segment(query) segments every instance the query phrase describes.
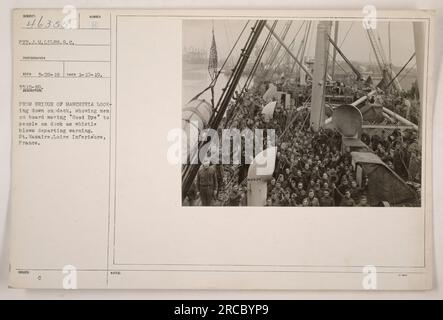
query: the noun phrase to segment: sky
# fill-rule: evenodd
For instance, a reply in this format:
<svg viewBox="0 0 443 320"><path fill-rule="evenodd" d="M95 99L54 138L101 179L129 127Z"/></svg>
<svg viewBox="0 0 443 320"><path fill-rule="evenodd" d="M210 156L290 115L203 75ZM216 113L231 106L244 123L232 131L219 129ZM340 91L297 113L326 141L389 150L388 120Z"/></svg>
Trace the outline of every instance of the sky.
<svg viewBox="0 0 443 320"><path fill-rule="evenodd" d="M247 20L184 20L183 25L183 48L190 46L208 51L211 43L211 35L212 25L214 29L219 58L225 58L232 47L245 24ZM339 26L338 39L337 43L341 45L341 49L350 60L361 62L370 62L375 63L376 61L369 42L366 30L364 29L361 21L340 21ZM391 37L391 53L392 63L397 66L403 66L415 51L412 22L398 21L390 21ZM389 57L388 22L384 21L378 21L376 30L381 40L387 58ZM314 56L317 22L313 21L306 55L310 56ZM250 21L239 42L234 52L236 59L241 47L243 47L255 21ZM285 42L290 43L304 21L298 20L294 20L290 28ZM279 35L287 21L279 21L276 28L276 33ZM265 28L258 41L262 44L268 32ZM300 42L303 36L304 25L296 39L296 45ZM411 67L415 61L407 66ZM267 22L272 25L272 20Z"/></svg>

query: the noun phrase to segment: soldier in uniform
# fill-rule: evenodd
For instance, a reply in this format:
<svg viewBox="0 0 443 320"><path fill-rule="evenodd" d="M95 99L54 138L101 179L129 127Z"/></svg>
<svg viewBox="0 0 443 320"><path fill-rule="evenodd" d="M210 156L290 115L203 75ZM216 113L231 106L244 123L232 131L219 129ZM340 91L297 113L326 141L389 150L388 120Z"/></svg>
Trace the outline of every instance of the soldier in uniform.
<svg viewBox="0 0 443 320"><path fill-rule="evenodd" d="M351 194L349 190L346 190L342 199L340 203L340 206L355 206L355 202L351 196Z"/></svg>
<svg viewBox="0 0 443 320"><path fill-rule="evenodd" d="M304 203L307 199L307 206L320 206L320 205L319 201L317 197L315 197L315 193L313 189L310 189L308 193L308 197L306 197L303 201Z"/></svg>
<svg viewBox="0 0 443 320"><path fill-rule="evenodd" d="M357 206L362 207L369 207L368 200L366 195L362 195L360 198L360 201Z"/></svg>
<svg viewBox="0 0 443 320"><path fill-rule="evenodd" d="M335 202L334 200L330 195L330 193L329 189L324 189L323 192L323 197L321 197L319 201L320 205L320 206L327 207L331 207L335 206Z"/></svg>
<svg viewBox="0 0 443 320"><path fill-rule="evenodd" d="M242 195L240 191L239 190L238 185L234 185L232 191L231 189L231 193L229 195L229 206L240 206L241 201L242 199Z"/></svg>
<svg viewBox="0 0 443 320"><path fill-rule="evenodd" d="M197 188L200 194L201 201L203 206L211 206L212 203L218 191L218 182L217 173L214 166L210 166L210 162L209 159L205 159L202 167L199 171L197 177Z"/></svg>

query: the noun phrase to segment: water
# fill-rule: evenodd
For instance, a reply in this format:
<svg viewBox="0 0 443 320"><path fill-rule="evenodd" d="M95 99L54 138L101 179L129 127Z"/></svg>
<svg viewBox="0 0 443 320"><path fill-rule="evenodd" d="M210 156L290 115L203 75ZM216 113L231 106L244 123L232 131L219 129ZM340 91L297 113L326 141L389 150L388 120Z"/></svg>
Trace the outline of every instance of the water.
<svg viewBox="0 0 443 320"><path fill-rule="evenodd" d="M182 106L185 106L189 100L193 98L197 94L207 87L211 81L208 73L207 64L195 64L183 63L182 86ZM215 97L214 98L216 104L217 102L229 78L230 77L222 73L221 73L214 88ZM200 97L210 101L211 97L211 93L209 89ZM239 86L243 85L247 77L242 77L240 81Z"/></svg>

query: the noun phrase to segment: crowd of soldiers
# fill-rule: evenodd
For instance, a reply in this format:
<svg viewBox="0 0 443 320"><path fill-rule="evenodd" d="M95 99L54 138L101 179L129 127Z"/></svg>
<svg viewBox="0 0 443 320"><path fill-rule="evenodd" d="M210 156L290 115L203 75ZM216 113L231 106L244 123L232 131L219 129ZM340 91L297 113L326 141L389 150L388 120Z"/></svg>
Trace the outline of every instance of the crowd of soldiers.
<svg viewBox="0 0 443 320"><path fill-rule="evenodd" d="M295 128L286 135L283 140L278 142L279 151L277 155L277 161L275 173L268 186L268 193L267 206L368 206L368 200L366 192L368 182L367 177L363 177L363 182L359 185L356 180L355 171L352 165L350 153L341 151L341 137L336 131L324 130L314 133L307 129L295 124ZM413 136L406 136L397 131L390 135L364 135L365 142L390 167L405 180L412 181L419 183L420 179L421 165L418 146L416 140Z"/></svg>
<svg viewBox="0 0 443 320"><path fill-rule="evenodd" d="M267 121L261 112L262 106L267 102L263 100L263 91L258 89L244 94L234 102L235 108L229 109L223 123L224 127L232 127L240 129L275 129L277 153L274 175L268 184L266 206L369 206L366 191L367 179L363 178L363 183L357 183L349 152L342 152L340 135L336 130L322 129L316 133L311 130L309 122L309 108L303 108L303 98L299 101L293 100L289 106L277 105L272 119ZM187 199L190 205L196 205L199 198L203 206L216 205L235 206L246 205L246 179L248 164L243 164L237 167L226 165L213 165L205 160ZM371 134L363 133L360 139L367 145L390 167L405 180L420 184L421 164L421 153L415 132L395 130L388 133L384 131Z"/></svg>

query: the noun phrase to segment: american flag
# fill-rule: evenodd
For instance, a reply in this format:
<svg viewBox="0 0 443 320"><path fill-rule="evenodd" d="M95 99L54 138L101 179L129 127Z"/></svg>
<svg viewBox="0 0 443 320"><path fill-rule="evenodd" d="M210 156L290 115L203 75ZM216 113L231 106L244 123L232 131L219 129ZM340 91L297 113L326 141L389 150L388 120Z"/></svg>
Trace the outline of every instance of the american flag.
<svg viewBox="0 0 443 320"><path fill-rule="evenodd" d="M217 69L218 67L218 61L216 44L215 39L214 30L212 30L212 42L210 50L208 67L208 71L212 81L214 81L218 71Z"/></svg>

